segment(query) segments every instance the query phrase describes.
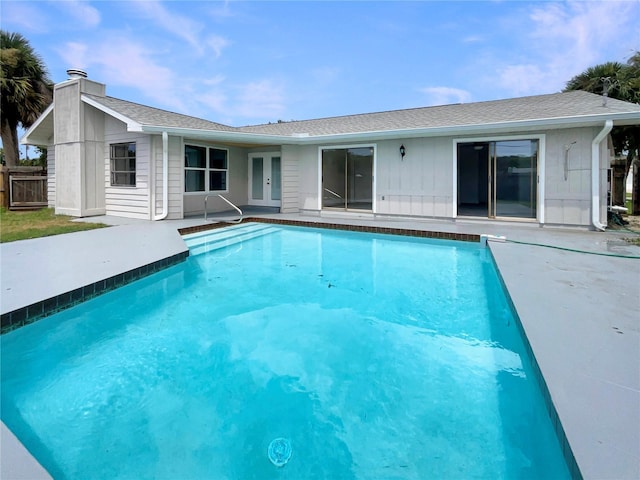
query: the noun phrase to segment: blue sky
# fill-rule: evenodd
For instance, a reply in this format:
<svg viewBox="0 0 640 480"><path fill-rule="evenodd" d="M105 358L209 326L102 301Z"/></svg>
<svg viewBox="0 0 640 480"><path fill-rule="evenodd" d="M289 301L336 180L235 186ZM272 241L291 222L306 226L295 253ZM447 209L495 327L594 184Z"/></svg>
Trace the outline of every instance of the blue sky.
<svg viewBox="0 0 640 480"><path fill-rule="evenodd" d="M2 1L0 23L2 29L23 34L43 59L54 82L65 81L67 68L86 69L90 78L107 84L107 95L236 126L283 120L296 120L452 103L480 101L561 91L568 79L591 65L609 61L626 61L640 46L640 0L614 1L440 1L384 2L237 1Z"/></svg>

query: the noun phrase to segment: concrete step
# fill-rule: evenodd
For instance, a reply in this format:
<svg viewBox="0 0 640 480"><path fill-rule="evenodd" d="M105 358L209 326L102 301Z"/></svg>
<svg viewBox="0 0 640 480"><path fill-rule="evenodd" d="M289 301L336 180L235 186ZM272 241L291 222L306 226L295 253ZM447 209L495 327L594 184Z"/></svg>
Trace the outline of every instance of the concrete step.
<svg viewBox="0 0 640 480"><path fill-rule="evenodd" d="M270 225L257 223L248 223L204 232L200 232L183 236L185 242L189 249L191 256L198 255L230 246L251 239L277 232L279 230Z"/></svg>

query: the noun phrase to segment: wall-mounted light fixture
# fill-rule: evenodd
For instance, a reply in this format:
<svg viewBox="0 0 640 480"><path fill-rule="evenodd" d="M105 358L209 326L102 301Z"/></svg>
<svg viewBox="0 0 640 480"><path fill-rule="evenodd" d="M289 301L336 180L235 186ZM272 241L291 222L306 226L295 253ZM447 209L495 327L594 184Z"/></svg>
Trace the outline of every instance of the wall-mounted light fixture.
<svg viewBox="0 0 640 480"><path fill-rule="evenodd" d="M406 153L406 149L403 144L402 144L399 149L401 157L403 160Z"/></svg>

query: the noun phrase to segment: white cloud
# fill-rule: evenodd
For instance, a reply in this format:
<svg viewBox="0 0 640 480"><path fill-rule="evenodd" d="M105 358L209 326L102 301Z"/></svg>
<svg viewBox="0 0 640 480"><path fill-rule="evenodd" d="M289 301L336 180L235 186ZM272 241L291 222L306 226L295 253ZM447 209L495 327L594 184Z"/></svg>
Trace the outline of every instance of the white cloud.
<svg viewBox="0 0 640 480"><path fill-rule="evenodd" d="M201 82L204 84L210 86L214 86L219 85L225 80L225 76L220 74L219 74L210 78L206 78Z"/></svg>
<svg viewBox="0 0 640 480"><path fill-rule="evenodd" d="M188 17L169 10L158 1L152 0L142 1L134 2L134 6L147 18L164 30L187 42L187 43L197 55L202 55L206 53L206 47L209 47L214 54L216 58L220 57L224 48L232 44L229 40L219 35L210 35L205 39L200 36L204 28L204 24ZM174 5L181 5L175 1Z"/></svg>
<svg viewBox="0 0 640 480"><path fill-rule="evenodd" d="M89 49L88 45L77 42L67 42L58 52L65 62L68 68L81 69L83 70L89 68L89 63L90 61L87 55Z"/></svg>
<svg viewBox="0 0 640 480"><path fill-rule="evenodd" d="M583 71L590 66L608 61L623 61L625 52L620 50L624 39L620 39L620 32L630 29L634 32L634 18L633 11L637 12L637 2L621 1L598 2L570 1L561 3L542 3L531 11L525 24L519 27L524 33L525 46L520 55L528 61L496 65L497 83L514 95L525 95L552 92L562 90L569 79ZM637 35L628 48L638 48L638 39Z"/></svg>
<svg viewBox="0 0 640 480"><path fill-rule="evenodd" d="M465 37L460 40L464 43L479 43L484 41L484 37L477 35L473 35Z"/></svg>
<svg viewBox="0 0 640 480"><path fill-rule="evenodd" d="M216 58L220 57L223 49L230 45L230 41L220 36L216 35L212 35L206 40L206 44L214 51Z"/></svg>
<svg viewBox="0 0 640 480"><path fill-rule="evenodd" d="M520 96L524 96L541 91L546 91L545 87L551 80L549 71L543 72L539 66L531 64L524 64L522 65L510 65L498 70L498 74L500 85L508 90L511 95Z"/></svg>
<svg viewBox="0 0 640 480"><path fill-rule="evenodd" d="M276 120L282 115L285 110L283 89L282 86L276 84L271 80L265 79L258 81L249 83L240 87L240 92L237 99L238 104L235 110L240 115L249 118L258 118L262 119L271 118Z"/></svg>
<svg viewBox="0 0 640 480"><path fill-rule="evenodd" d="M101 17L99 11L87 2L82 0L67 0L60 2L55 2L56 6L64 11L75 19L75 26L82 26L86 28L93 28L99 25L101 21Z"/></svg>
<svg viewBox="0 0 640 480"><path fill-rule="evenodd" d="M426 103L428 105L442 105L454 103L465 103L471 101L471 95L468 91L460 89L448 87L428 87L418 90L427 95L428 99Z"/></svg>
<svg viewBox="0 0 640 480"><path fill-rule="evenodd" d="M134 3L138 10L157 25L163 29L186 41L188 44L199 52L202 52L202 45L199 40L198 34L203 28L202 24L196 22L185 16L180 15L174 12L169 12L159 1L151 0L146 1L139 1Z"/></svg>
<svg viewBox="0 0 640 480"><path fill-rule="evenodd" d="M219 18L226 18L233 17L234 15L229 7L230 3L229 0L224 0L224 2L217 2L210 2L213 7L209 9L212 17Z"/></svg>
<svg viewBox="0 0 640 480"><path fill-rule="evenodd" d="M223 92L219 91L208 91L207 93L199 95L197 99L199 103L200 103L208 107L214 111L221 114L227 113L227 109L226 105L229 98ZM213 119L213 121L218 121L220 120Z"/></svg>
<svg viewBox="0 0 640 480"><path fill-rule="evenodd" d="M95 44L67 43L58 51L62 58L73 68L81 68L87 70L89 77L111 86L123 86L132 87L138 90L157 104L164 105L181 110L185 107L176 88L179 83L173 71L153 60L152 53L144 46L120 36L112 35L109 41Z"/></svg>

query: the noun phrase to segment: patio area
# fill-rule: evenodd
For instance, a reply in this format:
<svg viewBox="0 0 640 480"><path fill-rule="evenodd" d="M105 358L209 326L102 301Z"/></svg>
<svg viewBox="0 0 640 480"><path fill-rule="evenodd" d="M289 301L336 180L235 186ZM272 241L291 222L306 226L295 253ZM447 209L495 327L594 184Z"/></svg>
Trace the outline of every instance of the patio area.
<svg viewBox="0 0 640 480"><path fill-rule="evenodd" d="M489 241L489 245L519 317L582 476L588 479L635 479L640 477L640 298L640 248L623 241L630 233L608 231L604 233L547 227L541 228L536 224L474 220L445 221L342 216L307 216L266 213L260 217L297 221L358 225L469 234L486 234L506 237L507 242ZM187 249L177 229L203 224L202 218L173 221L152 222L110 217L87 219L113 225L107 228L0 245L1 275L1 314L5 314L170 257L185 255ZM48 478L46 474L2 424L1 478ZM561 248L547 248L533 244L543 244ZM593 255L584 252L610 255Z"/></svg>

